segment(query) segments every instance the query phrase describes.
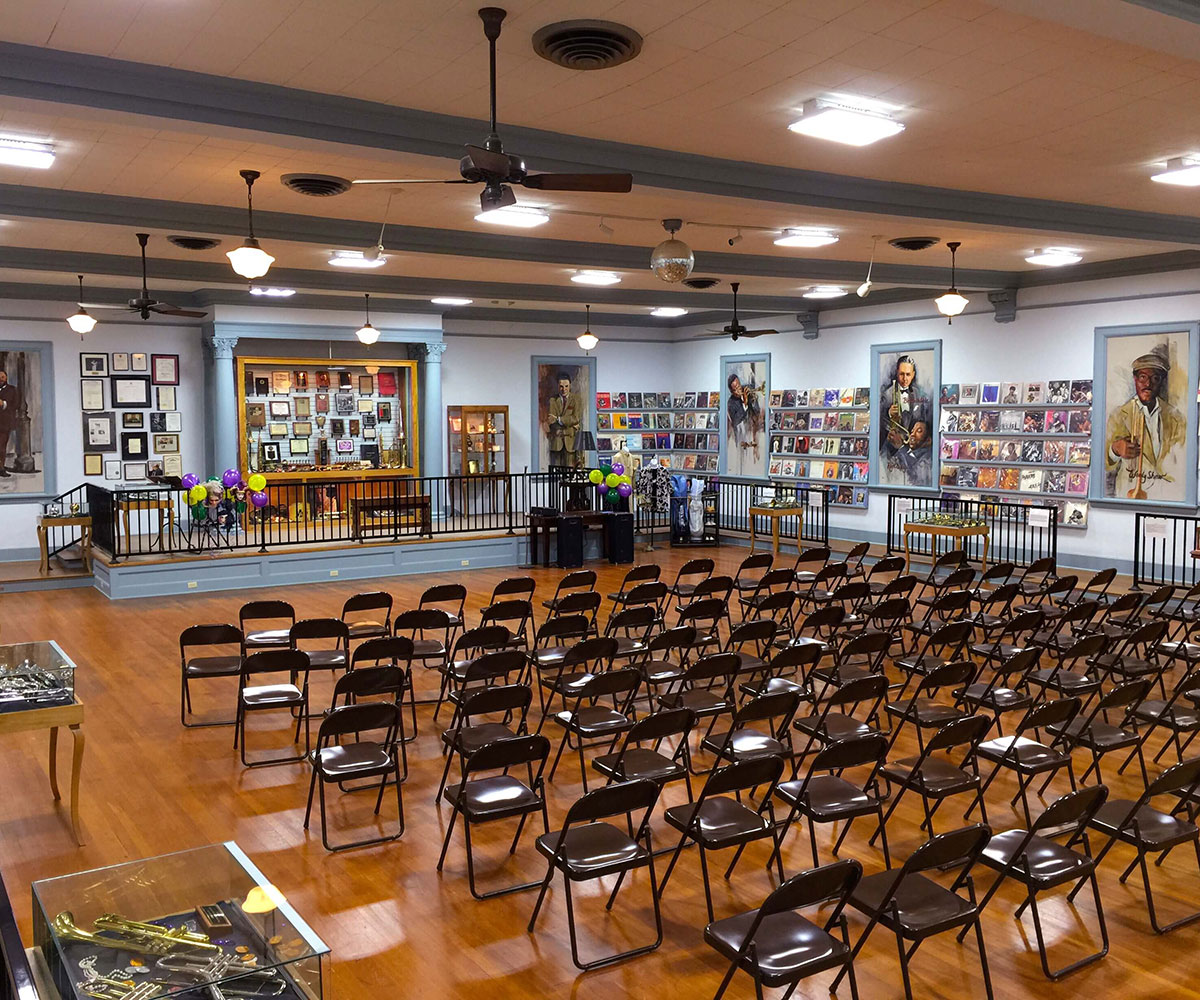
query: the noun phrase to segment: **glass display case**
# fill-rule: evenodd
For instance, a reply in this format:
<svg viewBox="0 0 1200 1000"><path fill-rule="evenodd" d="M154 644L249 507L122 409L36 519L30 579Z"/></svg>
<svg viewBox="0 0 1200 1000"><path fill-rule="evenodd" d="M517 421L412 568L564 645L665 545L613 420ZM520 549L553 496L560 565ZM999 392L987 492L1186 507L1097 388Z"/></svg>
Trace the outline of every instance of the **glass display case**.
<svg viewBox="0 0 1200 1000"><path fill-rule="evenodd" d="M32 883L35 951L40 953L63 1000L135 1000L179 996L192 1000L322 1000L329 950L234 842L229 842Z"/></svg>
<svg viewBox="0 0 1200 1000"><path fill-rule="evenodd" d="M0 646L0 714L74 703L75 665L54 640L44 640Z"/></svg>
<svg viewBox="0 0 1200 1000"><path fill-rule="evenodd" d="M447 408L448 430L448 474L453 476L499 474L507 473L509 469L508 406L451 406Z"/></svg>
<svg viewBox="0 0 1200 1000"><path fill-rule="evenodd" d="M237 358L237 379L239 395L239 459L242 470L301 480L408 475L419 475L419 433L417 408L417 362L405 360L359 360L276 358Z"/></svg>

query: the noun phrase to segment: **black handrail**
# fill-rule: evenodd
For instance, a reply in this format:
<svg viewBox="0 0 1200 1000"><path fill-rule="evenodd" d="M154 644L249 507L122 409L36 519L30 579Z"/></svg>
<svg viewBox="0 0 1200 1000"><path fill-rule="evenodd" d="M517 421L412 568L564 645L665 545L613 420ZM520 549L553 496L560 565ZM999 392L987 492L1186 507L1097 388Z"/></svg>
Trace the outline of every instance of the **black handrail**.
<svg viewBox="0 0 1200 1000"><path fill-rule="evenodd" d="M886 549L889 554L905 552L904 524L939 514L948 514L985 522L988 528L988 563L1010 561L1019 567L1026 567L1036 560L1048 557L1057 561L1057 508L1052 505L1026 505L993 501L954 499L937 496L896 494L888 494ZM982 561L984 545L980 535L960 538L914 533L909 538L910 554L933 558L939 553L939 549L962 548L970 561Z"/></svg>
<svg viewBox="0 0 1200 1000"><path fill-rule="evenodd" d="M42 505L42 515L62 514L86 516L90 514L87 502L89 484L82 484L49 500ZM47 529L47 548L48 556L52 557L79 543L82 533L81 528L76 526L49 525Z"/></svg>
<svg viewBox="0 0 1200 1000"><path fill-rule="evenodd" d="M1134 587L1153 586L1191 587L1200 581L1200 516L1136 512L1134 525L1133 580Z"/></svg>

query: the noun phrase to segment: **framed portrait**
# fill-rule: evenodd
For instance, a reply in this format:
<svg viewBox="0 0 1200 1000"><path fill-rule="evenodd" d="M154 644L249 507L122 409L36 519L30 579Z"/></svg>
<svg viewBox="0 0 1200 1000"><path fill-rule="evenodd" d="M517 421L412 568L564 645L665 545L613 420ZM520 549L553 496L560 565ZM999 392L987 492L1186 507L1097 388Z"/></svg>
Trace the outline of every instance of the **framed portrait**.
<svg viewBox="0 0 1200 1000"><path fill-rule="evenodd" d="M720 411L723 416L719 470L722 474L759 479L768 478L769 450L767 439L769 399L770 354L726 356L720 357Z"/></svg>
<svg viewBox="0 0 1200 1000"><path fill-rule="evenodd" d="M101 476L103 473L103 455L99 453L84 453L84 476Z"/></svg>
<svg viewBox="0 0 1200 1000"><path fill-rule="evenodd" d="M113 352L111 355L110 371L114 373L130 371L130 356L128 352Z"/></svg>
<svg viewBox="0 0 1200 1000"><path fill-rule="evenodd" d="M269 410L271 418L285 418L291 415L289 400L272 400L269 404Z"/></svg>
<svg viewBox="0 0 1200 1000"><path fill-rule="evenodd" d="M103 473L106 481L119 481L122 473L121 463L119 459L105 459L103 465Z"/></svg>
<svg viewBox="0 0 1200 1000"><path fill-rule="evenodd" d="M177 409L176 402L176 388L173 386L160 386L156 388L156 394L157 408L161 410L173 410Z"/></svg>
<svg viewBox="0 0 1200 1000"><path fill-rule="evenodd" d="M308 438L291 438L288 443L289 445L289 454L293 456L302 455L308 455L310 452L310 446Z"/></svg>
<svg viewBox="0 0 1200 1000"><path fill-rule="evenodd" d="M122 432L121 437L121 459L126 462L140 460L144 461L149 455L148 446L149 441L147 432Z"/></svg>
<svg viewBox="0 0 1200 1000"><path fill-rule="evenodd" d="M271 437L283 438L288 436L287 429L287 424L282 422L271 422L268 426L268 432Z"/></svg>
<svg viewBox="0 0 1200 1000"><path fill-rule="evenodd" d="M183 474L182 456L179 453L163 455L161 460L163 471L163 475L169 477L181 478Z"/></svg>
<svg viewBox="0 0 1200 1000"><path fill-rule="evenodd" d="M179 355L153 354L151 358L151 374L152 382L157 385L170 385L177 386L179 382Z"/></svg>
<svg viewBox="0 0 1200 1000"><path fill-rule="evenodd" d="M1200 369L1200 324L1193 322L1096 328L1095 336L1091 431L1091 476L1068 480L1067 492L1086 492L1091 500L1123 504L1141 503L1195 507L1197 500L1197 431L1196 384ZM1059 390L1069 398L1070 389Z"/></svg>
<svg viewBox="0 0 1200 1000"><path fill-rule="evenodd" d="M300 417L305 417L310 416L312 412L311 405L311 399L306 396L300 396L294 398L294 415Z"/></svg>
<svg viewBox="0 0 1200 1000"><path fill-rule="evenodd" d="M130 358L130 370L134 372L147 372L149 368L148 354L144 353L131 353Z"/></svg>
<svg viewBox="0 0 1200 1000"><path fill-rule="evenodd" d="M561 357L536 355L531 358L531 412L532 416L531 457L534 471L547 471L553 466L584 467L591 457L577 448L577 436L580 431L595 432L594 403L595 399L596 361L594 357Z"/></svg>
<svg viewBox="0 0 1200 1000"><path fill-rule="evenodd" d="M261 445L260 452L262 461L267 462L280 462L280 447L278 443L266 442Z"/></svg>
<svg viewBox="0 0 1200 1000"><path fill-rule="evenodd" d="M110 376L110 389L111 403L114 408L149 408L151 404L151 383L149 377L132 375Z"/></svg>
<svg viewBox="0 0 1200 1000"><path fill-rule="evenodd" d="M99 411L104 409L104 380L100 378L82 378L81 383L81 410L85 412Z"/></svg>
<svg viewBox="0 0 1200 1000"><path fill-rule="evenodd" d="M122 414L122 428L138 430L143 429L145 425L145 418L144 413L137 411Z"/></svg>
<svg viewBox="0 0 1200 1000"><path fill-rule="evenodd" d="M151 480L161 479L165 475L163 463L160 459L150 459L147 464L147 478Z"/></svg>
<svg viewBox="0 0 1200 1000"><path fill-rule="evenodd" d="M126 462L123 466L124 479L129 482L141 481L145 481L147 478L148 467L146 462Z"/></svg>
<svg viewBox="0 0 1200 1000"><path fill-rule="evenodd" d="M164 433L162 434L154 434L152 439L153 451L158 454L173 453L178 453L180 449L179 444L179 438L178 434Z"/></svg>
<svg viewBox="0 0 1200 1000"><path fill-rule="evenodd" d="M870 397L874 401L876 426L871 436L869 460L871 485L902 490L936 490L938 485L940 400L941 396L941 340L872 345L871 364L872 383ZM967 402L968 385L959 383L959 402ZM975 385L972 402L977 402L979 385Z"/></svg>
<svg viewBox="0 0 1200 1000"><path fill-rule="evenodd" d="M296 389L307 389L309 385L309 377L307 371L299 370L293 371L293 384Z"/></svg>
<svg viewBox="0 0 1200 1000"><path fill-rule="evenodd" d="M321 389L328 389L330 386L330 376L328 370L319 370L315 373L317 387Z"/></svg>
<svg viewBox="0 0 1200 1000"><path fill-rule="evenodd" d="M107 353L90 353L80 352L80 373L82 377L95 376L109 376L109 357Z"/></svg>
<svg viewBox="0 0 1200 1000"><path fill-rule="evenodd" d="M88 451L105 452L115 452L117 446L115 413L110 412L85 414L83 418L83 438L84 446Z"/></svg>
<svg viewBox="0 0 1200 1000"><path fill-rule="evenodd" d="M311 436L312 432L312 425L311 421L293 421L293 435L296 437L302 437L307 438Z"/></svg>

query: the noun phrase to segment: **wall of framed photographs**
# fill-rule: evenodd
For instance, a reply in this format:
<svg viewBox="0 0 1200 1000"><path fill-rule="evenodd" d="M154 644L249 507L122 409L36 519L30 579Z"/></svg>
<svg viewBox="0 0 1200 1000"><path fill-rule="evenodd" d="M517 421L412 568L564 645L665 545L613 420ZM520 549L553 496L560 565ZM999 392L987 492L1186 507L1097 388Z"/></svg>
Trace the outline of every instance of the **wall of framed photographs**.
<svg viewBox="0 0 1200 1000"><path fill-rule="evenodd" d="M866 508L870 499L867 487L870 421L869 388L861 386L770 390L770 478L826 485L832 491L831 504L844 507Z"/></svg>
<svg viewBox="0 0 1200 1000"><path fill-rule="evenodd" d="M618 390L596 392L597 424L596 442L600 461L611 461L623 441L636 471L649 457L656 457L677 470L716 473L718 468L720 424L719 417L720 393L715 390L694 390L683 392Z"/></svg>

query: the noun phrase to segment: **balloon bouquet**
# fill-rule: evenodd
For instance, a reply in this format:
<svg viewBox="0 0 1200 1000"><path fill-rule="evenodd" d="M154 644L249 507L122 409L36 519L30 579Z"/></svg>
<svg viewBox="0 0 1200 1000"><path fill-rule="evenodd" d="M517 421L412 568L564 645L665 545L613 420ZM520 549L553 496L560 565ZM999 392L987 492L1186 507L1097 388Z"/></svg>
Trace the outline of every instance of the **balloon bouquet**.
<svg viewBox="0 0 1200 1000"><path fill-rule="evenodd" d="M264 508L269 502L266 477L258 472L244 479L241 472L235 468L229 468L219 477L214 476L204 482L192 472L182 477L181 486L185 491L191 515L191 531L198 534L193 547L203 548L207 544L218 545L223 532L226 538L240 527L240 518L247 511L247 502L257 510Z"/></svg>
<svg viewBox="0 0 1200 1000"><path fill-rule="evenodd" d="M604 503L614 507L632 495L633 489L631 476L627 474L624 466L620 461L611 464L602 463L599 468L591 470L588 477L590 482L594 484Z"/></svg>

